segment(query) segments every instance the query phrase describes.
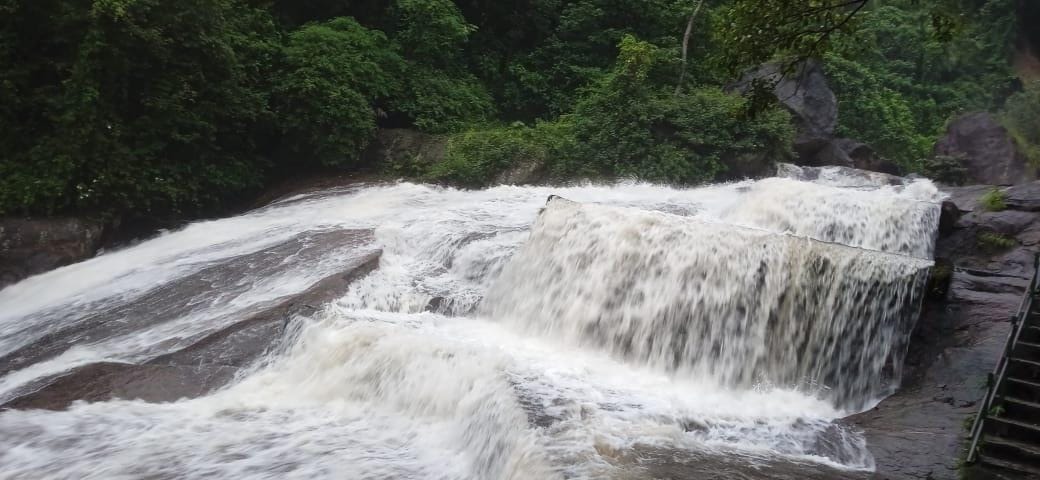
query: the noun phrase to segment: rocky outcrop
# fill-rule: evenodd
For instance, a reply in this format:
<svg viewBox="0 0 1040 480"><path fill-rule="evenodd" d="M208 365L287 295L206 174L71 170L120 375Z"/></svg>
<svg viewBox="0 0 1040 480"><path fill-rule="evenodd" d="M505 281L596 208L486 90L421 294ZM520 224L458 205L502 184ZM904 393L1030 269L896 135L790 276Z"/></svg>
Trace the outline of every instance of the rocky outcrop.
<svg viewBox="0 0 1040 480"><path fill-rule="evenodd" d="M432 135L409 129L380 129L362 154L362 160L365 164L387 167L391 170L400 170L403 175L413 174L410 170L417 166L427 166L441 162L444 158L447 145L447 136Z"/></svg>
<svg viewBox="0 0 1040 480"><path fill-rule="evenodd" d="M1022 184L1036 178L1036 173L1028 165L1025 157L1018 149L1014 141L1007 131L992 114L984 112L975 112L958 117L950 123L945 134L934 146L934 154L958 158L967 171L968 183L1002 185Z"/></svg>
<svg viewBox="0 0 1040 480"><path fill-rule="evenodd" d="M312 241L358 244L359 254L343 271L324 278L298 294L283 298L219 330L197 339L185 347L140 363L101 362L85 365L56 376L45 378L21 389L13 398L0 405L0 409L64 409L77 400L96 402L117 398L161 402L201 396L225 385L242 369L247 367L280 342L290 319L295 316L311 314L320 306L342 295L352 282L378 268L381 251L372 247L372 232L367 230L347 230L323 234ZM164 312L195 300L200 289L206 289L221 273L213 269L229 270L231 274L238 273L243 265L271 260L260 253L241 257L228 264L204 270L172 283L114 312L102 312L81 328L56 332L27 347L0 357L0 375L17 368L52 357L82 338L97 338L116 333L112 324L129 315L139 318L149 314L162 322ZM273 257L301 248L299 242L291 241L270 250L285 249ZM137 305L142 305L140 314L134 311Z"/></svg>
<svg viewBox="0 0 1040 480"><path fill-rule="evenodd" d="M791 114L796 130L793 146L799 165L814 166L840 166L899 175L901 170L893 163L879 156L868 144L852 139L834 137L838 121L838 102L818 61L808 61L786 73L781 64L766 64L745 75L736 85L737 90L746 92L756 81L771 87L777 99Z"/></svg>
<svg viewBox="0 0 1040 480"><path fill-rule="evenodd" d="M532 159L520 159L495 176L491 183L493 185L528 185L537 183L541 181L545 178L546 170L546 165L542 162Z"/></svg>
<svg viewBox="0 0 1040 480"><path fill-rule="evenodd" d="M791 113L796 127L795 150L801 158L811 158L831 141L838 121L838 109L837 98L829 86L825 75L819 63L814 61L808 61L788 72L784 72L784 65L777 63L766 64L747 74L738 82L736 89L743 91L749 89L754 81L770 85L779 102Z"/></svg>
<svg viewBox="0 0 1040 480"><path fill-rule="evenodd" d="M103 223L73 218L22 219L0 219L0 288L29 276L85 259L94 255L101 246Z"/></svg>
<svg viewBox="0 0 1040 480"><path fill-rule="evenodd" d="M865 431L869 447L877 462L877 479L955 479L960 477L959 463L963 453L966 419L977 412L977 403L984 392L986 375L992 370L1001 354L1010 327L1009 319L1017 310L1033 269L1034 256L1040 247L1040 181L1003 190L1008 210L987 212L978 200L995 187L984 185L949 188L950 197L943 205L933 278L926 303L910 344L903 383L899 392L881 402L875 409L850 417L849 421Z"/></svg>

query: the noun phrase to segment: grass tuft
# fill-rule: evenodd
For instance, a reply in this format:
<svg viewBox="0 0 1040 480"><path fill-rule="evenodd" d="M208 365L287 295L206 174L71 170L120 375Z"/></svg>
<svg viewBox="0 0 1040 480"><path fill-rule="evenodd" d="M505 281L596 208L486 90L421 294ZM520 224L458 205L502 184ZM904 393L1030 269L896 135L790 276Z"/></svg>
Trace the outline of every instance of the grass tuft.
<svg viewBox="0 0 1040 480"><path fill-rule="evenodd" d="M1005 235L991 232L983 232L978 234L976 238L979 248L985 251L994 252L1006 250L1017 245L1016 240Z"/></svg>
<svg viewBox="0 0 1040 480"><path fill-rule="evenodd" d="M981 205L985 210L993 212L1002 211L1007 208L1006 201L1006 197L1005 193L995 187L994 188L982 196L979 200Z"/></svg>

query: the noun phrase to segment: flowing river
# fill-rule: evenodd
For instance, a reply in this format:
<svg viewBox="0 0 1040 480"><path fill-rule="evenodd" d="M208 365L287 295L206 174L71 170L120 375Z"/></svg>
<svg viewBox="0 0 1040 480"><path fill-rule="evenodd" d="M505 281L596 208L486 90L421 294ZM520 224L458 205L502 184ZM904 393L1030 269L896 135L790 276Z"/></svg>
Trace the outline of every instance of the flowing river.
<svg viewBox="0 0 1040 480"><path fill-rule="evenodd" d="M839 418L870 408L895 389L932 258L940 195L931 183L787 167L782 177L689 189L630 183L609 186L507 187L470 192L416 184L359 185L299 195L237 217L207 221L17 283L0 292L0 406L0 478L135 479L139 478L422 479L865 478L874 467L868 444ZM318 302L299 296L330 279L349 285ZM93 398L83 392L116 382L125 399ZM277 307L288 313L266 323L255 321ZM46 405L62 394L87 401ZM258 343L265 345L253 358L239 353ZM133 385L147 385L141 395L126 394Z"/></svg>

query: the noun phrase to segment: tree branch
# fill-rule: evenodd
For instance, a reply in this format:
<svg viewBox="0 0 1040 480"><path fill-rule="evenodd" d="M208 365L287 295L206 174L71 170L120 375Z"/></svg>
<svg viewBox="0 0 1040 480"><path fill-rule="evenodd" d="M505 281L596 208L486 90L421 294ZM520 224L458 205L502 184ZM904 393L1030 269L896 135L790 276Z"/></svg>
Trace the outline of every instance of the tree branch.
<svg viewBox="0 0 1040 480"><path fill-rule="evenodd" d="M681 63L681 68L679 80L674 93L675 95L679 95L686 76L689 41L692 33L695 19L705 0L699 0L689 17L685 31L682 44Z"/></svg>

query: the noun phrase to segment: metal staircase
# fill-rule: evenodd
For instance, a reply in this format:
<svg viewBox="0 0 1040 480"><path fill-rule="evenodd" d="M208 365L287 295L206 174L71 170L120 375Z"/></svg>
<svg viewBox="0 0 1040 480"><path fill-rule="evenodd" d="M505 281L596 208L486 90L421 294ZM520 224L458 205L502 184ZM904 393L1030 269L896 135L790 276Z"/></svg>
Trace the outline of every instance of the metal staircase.
<svg viewBox="0 0 1040 480"><path fill-rule="evenodd" d="M969 464L977 462L1001 470L1020 473L1026 478L1040 478L1040 292L1038 288L1038 273L1040 269L1040 255L1034 258L1034 273L1017 314L1011 318L1012 326L1002 356L995 369L988 377L988 388L972 427L969 447L966 460Z"/></svg>

